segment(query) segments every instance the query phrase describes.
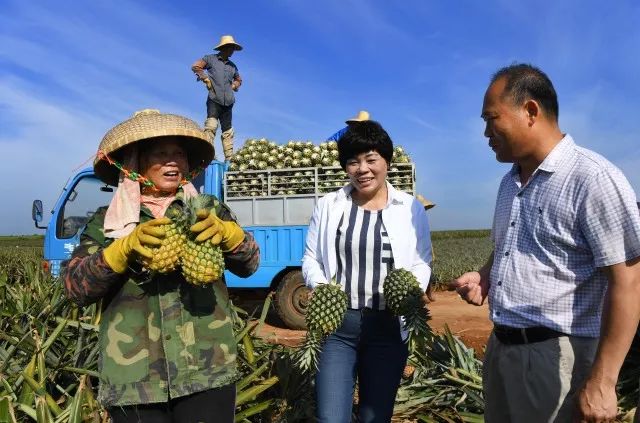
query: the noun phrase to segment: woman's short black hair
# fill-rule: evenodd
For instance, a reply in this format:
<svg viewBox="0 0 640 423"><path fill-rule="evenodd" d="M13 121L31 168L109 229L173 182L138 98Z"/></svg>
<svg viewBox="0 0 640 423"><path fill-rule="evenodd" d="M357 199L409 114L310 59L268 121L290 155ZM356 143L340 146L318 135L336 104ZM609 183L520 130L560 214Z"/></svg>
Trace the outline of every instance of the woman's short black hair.
<svg viewBox="0 0 640 423"><path fill-rule="evenodd" d="M340 137L337 143L339 156L338 157L341 167L346 170L346 162L360 154L375 151L386 160L387 164L390 164L393 156L393 143L388 134L378 122L369 120L350 125L346 132Z"/></svg>

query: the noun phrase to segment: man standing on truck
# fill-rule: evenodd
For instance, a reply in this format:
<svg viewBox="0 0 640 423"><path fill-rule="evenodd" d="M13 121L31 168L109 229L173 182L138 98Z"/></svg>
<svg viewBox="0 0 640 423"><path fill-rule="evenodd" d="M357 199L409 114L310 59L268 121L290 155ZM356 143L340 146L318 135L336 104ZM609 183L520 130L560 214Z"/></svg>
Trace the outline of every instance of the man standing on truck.
<svg viewBox="0 0 640 423"><path fill-rule="evenodd" d="M207 116L204 126L204 130L211 138L213 143L218 126L221 125L221 139L224 157L227 162L233 154L234 130L232 124L232 109L235 102L234 91L238 91L242 83L237 67L230 59L234 52L242 50L242 46L237 43L231 35L223 35L219 44L214 48L219 52L215 54L209 54L198 60L192 66L192 70L197 76L197 80L203 81L208 91L208 95L206 103L207 109Z"/></svg>
<svg viewBox="0 0 640 423"><path fill-rule="evenodd" d="M353 125L361 122L370 120L370 115L367 111L363 110L359 111L357 116L346 120L345 122L347 125L332 135L326 140L330 141L336 141L346 132L349 127Z"/></svg>

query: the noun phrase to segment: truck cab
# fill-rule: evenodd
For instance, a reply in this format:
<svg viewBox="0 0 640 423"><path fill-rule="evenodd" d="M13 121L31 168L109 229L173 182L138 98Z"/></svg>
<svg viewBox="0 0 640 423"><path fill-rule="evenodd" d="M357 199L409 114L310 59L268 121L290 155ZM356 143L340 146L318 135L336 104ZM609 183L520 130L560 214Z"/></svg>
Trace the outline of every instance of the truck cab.
<svg viewBox="0 0 640 423"><path fill-rule="evenodd" d="M46 226L39 226L43 219L42 204L40 200L34 200L32 215L38 228L45 229L44 246L44 258L48 263L50 271L56 277L60 271L60 265L62 261L68 259L75 248L79 243L80 233L89 219L98 207L109 204L115 188L102 183L94 174L92 168L85 168L74 175L68 180L63 189L51 212L51 218Z"/></svg>

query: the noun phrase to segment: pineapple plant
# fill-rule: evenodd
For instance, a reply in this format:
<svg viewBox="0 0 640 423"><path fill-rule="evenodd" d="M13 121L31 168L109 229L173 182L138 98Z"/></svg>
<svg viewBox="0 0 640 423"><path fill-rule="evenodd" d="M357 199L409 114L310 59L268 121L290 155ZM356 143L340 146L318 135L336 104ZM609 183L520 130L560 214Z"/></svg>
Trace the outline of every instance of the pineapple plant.
<svg viewBox="0 0 640 423"><path fill-rule="evenodd" d="M430 336L430 330L427 322L429 315L422 298L424 294L415 276L409 271L405 269L395 269L387 274L383 283L383 289L386 306L394 315L403 316L405 329L409 331L409 343L414 346L417 339L423 340Z"/></svg>
<svg viewBox="0 0 640 423"><path fill-rule="evenodd" d="M314 291L308 305L305 317L305 321L307 326L307 333L304 343L296 353L295 361L298 367L305 373L317 369L318 360L318 356L325 338L336 331L342 323L347 307L347 296L340 286L334 280L331 283L319 285Z"/></svg>
<svg viewBox="0 0 640 423"><path fill-rule="evenodd" d="M173 271L178 267L182 246L186 238L182 223L183 215L180 211L180 207L170 207L166 213L166 217L170 218L172 222L159 227L165 231L165 235L162 239L161 245L157 246L146 247L154 254L151 258L141 257L140 261L144 268L153 272L164 273L168 273Z"/></svg>
<svg viewBox="0 0 640 423"><path fill-rule="evenodd" d="M188 199L185 205L185 233L187 233L181 252L181 271L186 281L195 285L202 285L214 282L220 278L224 271L224 257L221 248L208 240L201 242L194 241L198 234L190 232L188 228L197 222L196 212L200 209L211 209L213 205L210 197L206 195L199 195Z"/></svg>

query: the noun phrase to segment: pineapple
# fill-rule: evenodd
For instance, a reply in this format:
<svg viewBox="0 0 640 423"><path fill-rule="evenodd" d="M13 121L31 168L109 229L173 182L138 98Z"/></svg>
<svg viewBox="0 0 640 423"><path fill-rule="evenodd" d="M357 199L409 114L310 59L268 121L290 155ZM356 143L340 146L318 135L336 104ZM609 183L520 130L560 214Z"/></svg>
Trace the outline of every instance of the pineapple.
<svg viewBox="0 0 640 423"><path fill-rule="evenodd" d="M202 285L214 282L220 278L224 271L224 258L223 253L219 246L213 244L208 240L201 242L196 242L195 239L198 234L189 232L188 227L196 223L197 219L196 215L196 211L200 209L210 209L213 205L210 197L203 195L198 195L187 200L185 212L187 219L185 219L186 229L187 235L182 249L181 260L182 273L187 282L196 285Z"/></svg>
<svg viewBox="0 0 640 423"><path fill-rule="evenodd" d="M404 317L404 325L409 333L409 342L413 347L416 340L423 340L430 335L430 331L427 321L429 318L428 312L424 305L422 298L423 292L416 278L410 271L403 269L393 269L385 278L383 285L383 290L387 308L395 315Z"/></svg>
<svg viewBox="0 0 640 423"><path fill-rule="evenodd" d="M299 368L304 372L315 370L317 367L317 356L321 348L322 343L325 338L336 331L342 323L347 307L347 296L339 285L333 281L328 284L323 284L319 286L314 290L306 312L305 319L307 326L307 334L303 346L297 351L296 362Z"/></svg>
<svg viewBox="0 0 640 423"><path fill-rule="evenodd" d="M152 258L141 257L140 261L147 270L160 273L168 273L174 271L179 264L179 260L182 246L186 237L181 224L182 214L178 207L170 207L167 211L166 216L172 219L171 223L161 226L165 233L160 246L154 247L147 247L153 254Z"/></svg>
<svg viewBox="0 0 640 423"><path fill-rule="evenodd" d="M408 155L405 151L401 146L395 146L393 152L392 159L392 163L410 163L411 161L410 157Z"/></svg>
<svg viewBox="0 0 640 423"><path fill-rule="evenodd" d="M311 331L318 332L324 336L328 335L336 331L342 323L347 306L347 296L338 284L333 281L331 283L319 285L314 291L313 295L309 303L305 318L307 324L307 328Z"/></svg>

